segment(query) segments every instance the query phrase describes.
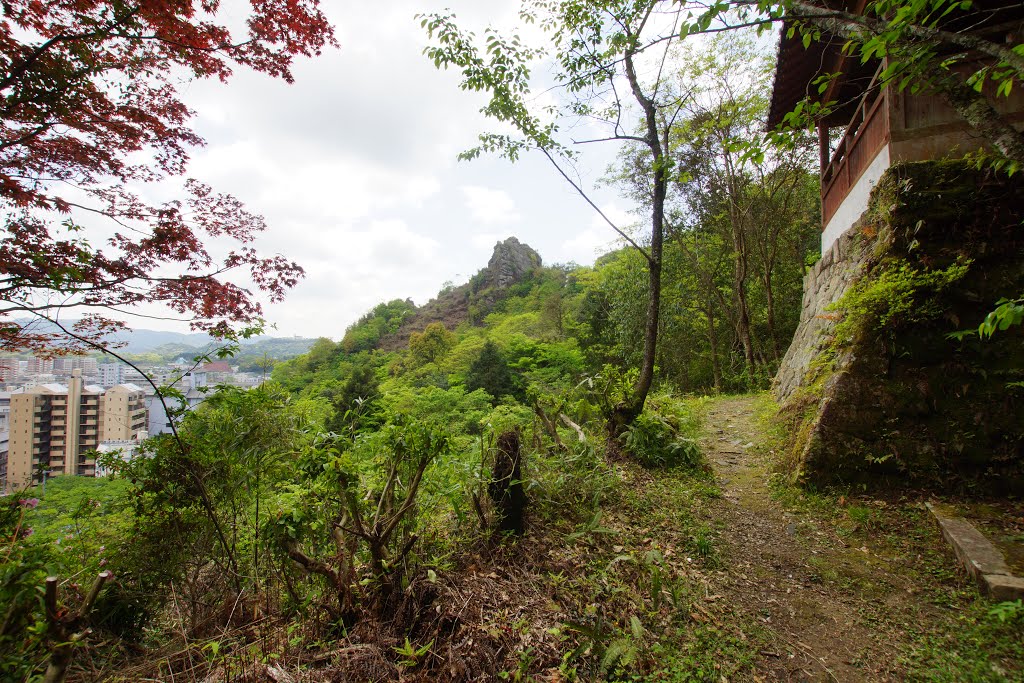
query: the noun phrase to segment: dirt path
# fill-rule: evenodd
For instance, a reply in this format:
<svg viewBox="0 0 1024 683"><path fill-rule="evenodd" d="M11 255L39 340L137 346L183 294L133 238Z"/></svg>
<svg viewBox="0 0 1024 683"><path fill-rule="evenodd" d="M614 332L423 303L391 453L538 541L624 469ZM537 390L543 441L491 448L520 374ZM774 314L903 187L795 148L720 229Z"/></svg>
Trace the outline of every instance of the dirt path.
<svg viewBox="0 0 1024 683"><path fill-rule="evenodd" d="M760 650L754 680L809 681L863 681L892 680L899 677L895 663L897 651L889 635L863 622L864 603L873 599L852 586L846 591L821 578L838 565L848 577L864 569L862 559L850 554L866 554L865 549L849 548L845 542L808 519L785 512L769 495L769 471L754 415L756 399L748 397L719 399L712 405L706 420L704 446L724 496L712 508L728 565L718 576L715 590L723 596L723 607L764 627L770 647ZM893 588L901 588L898 576L871 575L871 583L880 581Z"/></svg>

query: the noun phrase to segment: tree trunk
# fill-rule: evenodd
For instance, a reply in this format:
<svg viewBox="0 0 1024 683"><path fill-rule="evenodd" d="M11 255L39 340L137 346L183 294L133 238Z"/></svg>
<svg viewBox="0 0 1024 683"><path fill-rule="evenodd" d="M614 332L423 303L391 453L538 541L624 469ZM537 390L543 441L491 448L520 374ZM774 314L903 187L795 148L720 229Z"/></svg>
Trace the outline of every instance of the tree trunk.
<svg viewBox="0 0 1024 683"><path fill-rule="evenodd" d="M659 132L656 104L641 90L633 62L636 46L626 49L624 57L625 72L633 94L644 113L646 132L645 140L652 156L653 184L651 228L651 243L648 255L648 296L645 327L643 356L639 377L629 400L614 407L609 423L609 433L616 438L642 412L647 396L652 385L656 356L660 314L661 280L665 217L664 213L668 183L664 152L668 147L668 130L664 131L664 142Z"/></svg>
<svg viewBox="0 0 1024 683"><path fill-rule="evenodd" d="M736 329L738 338L743 350L748 378L752 380L755 363L754 350L751 333L751 327L747 289L749 257L742 223L735 211L731 211L732 235L734 253L733 284L737 307Z"/></svg>
<svg viewBox="0 0 1024 683"><path fill-rule="evenodd" d="M985 96L960 80L954 74L937 84L939 91L954 110L973 128L986 138L1003 156L1024 168L1024 134L1017 130L996 110Z"/></svg>
<svg viewBox="0 0 1024 683"><path fill-rule="evenodd" d="M718 337L715 322L713 306L709 302L706 310L706 314L708 319L708 336L711 355L714 387L717 392L721 391L722 385L721 364L720 366L718 347Z"/></svg>
<svg viewBox="0 0 1024 683"><path fill-rule="evenodd" d="M738 339L743 349L748 381L752 384L755 363L754 350L751 334L749 306L747 299L747 281L749 274L749 259L743 215L738 207L742 190L738 182L738 174L733 165L731 154L727 148L723 148L723 158L726 176L725 181L728 192L729 217L734 254L733 265L733 278L734 294L737 306L736 329Z"/></svg>
<svg viewBox="0 0 1024 683"><path fill-rule="evenodd" d="M767 325L770 338L773 357L773 362L778 363L780 359L780 350L778 338L776 331L775 316L774 295L772 286L771 269L766 269L764 280L767 314Z"/></svg>
<svg viewBox="0 0 1024 683"><path fill-rule="evenodd" d="M741 263L742 259L738 254L734 271L734 285L736 293L737 307L737 329L739 340L743 350L748 378L752 379L752 375L755 365L755 357L752 339L750 319L746 288L746 269Z"/></svg>

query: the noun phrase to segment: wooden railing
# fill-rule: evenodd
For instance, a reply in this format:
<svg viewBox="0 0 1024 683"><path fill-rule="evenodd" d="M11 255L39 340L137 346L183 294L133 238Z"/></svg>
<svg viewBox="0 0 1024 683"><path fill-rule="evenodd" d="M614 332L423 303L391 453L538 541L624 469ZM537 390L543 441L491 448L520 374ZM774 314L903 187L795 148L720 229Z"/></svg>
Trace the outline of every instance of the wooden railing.
<svg viewBox="0 0 1024 683"><path fill-rule="evenodd" d="M829 163L822 171L821 185L823 226L827 224L857 181L889 139L889 126L886 88L877 87L877 73L860 103L838 146Z"/></svg>

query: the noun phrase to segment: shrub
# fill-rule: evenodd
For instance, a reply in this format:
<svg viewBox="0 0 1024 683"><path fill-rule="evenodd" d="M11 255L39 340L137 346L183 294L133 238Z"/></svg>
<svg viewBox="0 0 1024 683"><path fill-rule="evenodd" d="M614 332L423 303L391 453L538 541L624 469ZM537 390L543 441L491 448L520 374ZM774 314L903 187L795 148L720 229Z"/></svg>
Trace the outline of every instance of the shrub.
<svg viewBox="0 0 1024 683"><path fill-rule="evenodd" d="M666 418L651 408L639 415L620 437L625 449L646 467L698 467L702 461L700 447L694 439L680 433L679 426L671 423L671 418Z"/></svg>

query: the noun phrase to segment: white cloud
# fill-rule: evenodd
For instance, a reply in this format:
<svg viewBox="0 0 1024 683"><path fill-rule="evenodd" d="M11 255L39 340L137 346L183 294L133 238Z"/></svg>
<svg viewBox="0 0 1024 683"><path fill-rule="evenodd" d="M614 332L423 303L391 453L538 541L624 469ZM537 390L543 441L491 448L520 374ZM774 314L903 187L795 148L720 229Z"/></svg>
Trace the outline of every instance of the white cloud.
<svg viewBox="0 0 1024 683"><path fill-rule="evenodd" d="M564 241L560 246L561 260L567 262L571 261L582 264L592 262L595 257L616 247L616 241L618 237L611 229L606 227L604 230L589 228Z"/></svg>
<svg viewBox="0 0 1024 683"><path fill-rule="evenodd" d="M189 174L241 199L251 211L264 215L269 228L254 245L266 254L281 254L305 267L307 276L282 303L266 307L267 319L278 324L278 334L340 337L345 328L376 303L399 297L425 303L446 280L463 281L486 264L495 243L512 235L536 249L547 263L572 260L588 264L617 237L541 156L527 154L516 164L492 157L457 163L456 153L476 145L478 133L499 128L479 113L486 96L458 89L458 71L438 71L421 53L428 40L413 15L433 9L425 0L396 0L386 5L324 3L337 27L341 49L296 64L292 86L240 68L228 83L198 82L186 86L183 99L198 113L194 125L209 145L194 152ZM625 226L634 220L609 188L590 189L615 157L615 145L581 146L584 156L574 177ZM488 21L507 26L517 14L518 1L448 0L464 26L481 34ZM146 189L147 197L172 197L175 184ZM556 102L550 92L536 98L536 106Z"/></svg>
<svg viewBox="0 0 1024 683"><path fill-rule="evenodd" d="M620 230L632 236L632 230L640 228L640 223L634 213L615 203L600 205L601 212ZM588 226L593 230L604 230L615 236L615 231L601 215L593 211Z"/></svg>
<svg viewBox="0 0 1024 683"><path fill-rule="evenodd" d="M559 246L559 260L571 261L581 264L590 263L599 255L622 246L625 242L605 220L597 212L592 211L587 227L562 242ZM615 203L608 203L600 206L601 210L620 230L632 236L639 233L640 223L635 215Z"/></svg>
<svg viewBox="0 0 1024 683"><path fill-rule="evenodd" d="M471 244L475 247L481 250L489 250L497 243L503 241L514 234L510 229L502 232L476 232L470 235L469 239Z"/></svg>
<svg viewBox="0 0 1024 683"><path fill-rule="evenodd" d="M516 208L515 202L506 191L479 186L469 185L461 188L468 209L472 218L483 225L509 224L518 222L521 217Z"/></svg>

